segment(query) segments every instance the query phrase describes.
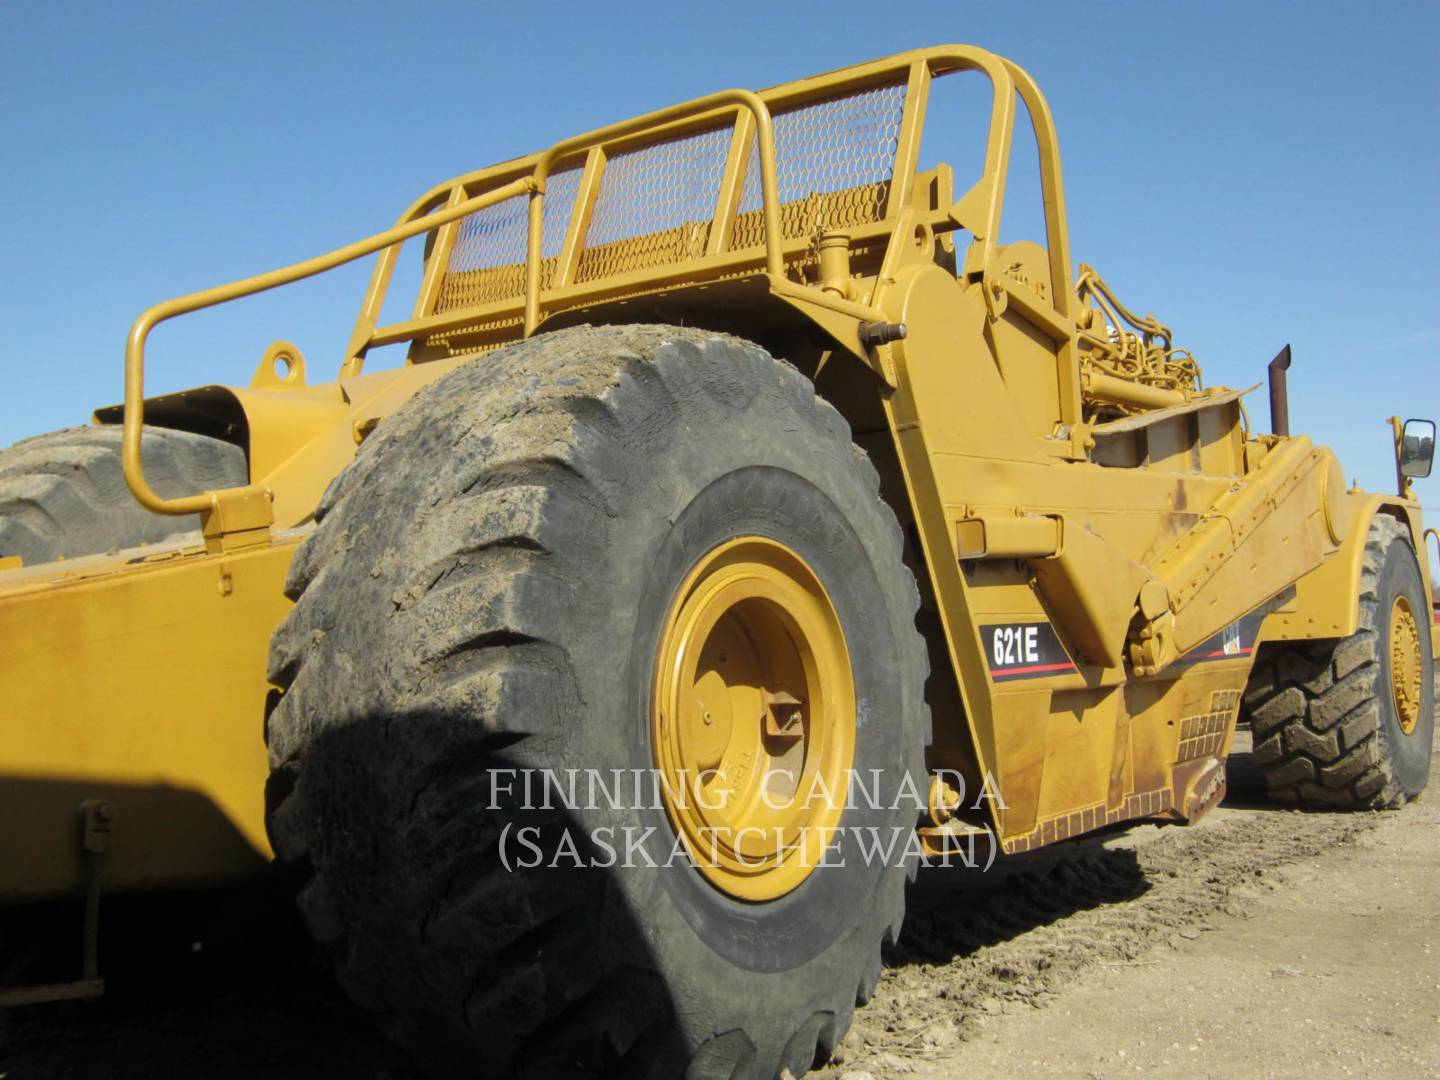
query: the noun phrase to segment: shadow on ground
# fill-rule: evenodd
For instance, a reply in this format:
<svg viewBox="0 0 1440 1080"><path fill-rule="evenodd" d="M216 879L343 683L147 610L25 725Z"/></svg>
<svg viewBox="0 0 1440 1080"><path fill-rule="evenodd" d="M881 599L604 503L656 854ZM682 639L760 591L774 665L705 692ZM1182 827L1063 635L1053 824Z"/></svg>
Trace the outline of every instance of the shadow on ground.
<svg viewBox="0 0 1440 1080"><path fill-rule="evenodd" d="M335 985L327 960L311 945L283 883L259 889L108 900L102 930L102 972L110 983L103 1001L36 1006L0 1013L0 1074L9 1078L248 1077L409 1077L405 1060L382 1040L368 1015L350 1003ZM1152 882L1134 847L1106 844L1135 826L1116 828L1001 861L988 872L960 867L923 867L912 893L905 931L886 957L891 968L946 964L1084 912L1133 901L1151 890ZM78 964L79 908L0 910L0 981L8 985L74 977ZM1231 758L1229 806L1263 807L1263 783L1247 752ZM989 975L1004 983L1006 971Z"/></svg>
<svg viewBox="0 0 1440 1080"><path fill-rule="evenodd" d="M906 923L899 942L886 953L887 966L892 968L911 964L944 964L1057 922L1080 912L1137 899L1151 889L1149 874L1133 846L1113 842L1128 833L1156 830L1154 823L1132 822L1112 826L1070 841L999 859L990 867L922 866L909 898ZM1249 752L1248 731L1237 736L1237 751L1227 762L1227 794L1223 805L1229 809L1280 810L1266 799L1263 777ZM1186 828L1182 825L1162 825L1161 831Z"/></svg>
<svg viewBox="0 0 1440 1080"><path fill-rule="evenodd" d="M33 1006L0 1012L0 1074L10 1078L249 1077L372 1077L405 1075L402 1062L381 1039L370 1019L339 992L325 960L309 941L285 886L271 888L111 899L104 904L101 966L108 983L103 1000ZM78 969L80 913L75 907L3 910L4 982L8 985L74 978Z"/></svg>

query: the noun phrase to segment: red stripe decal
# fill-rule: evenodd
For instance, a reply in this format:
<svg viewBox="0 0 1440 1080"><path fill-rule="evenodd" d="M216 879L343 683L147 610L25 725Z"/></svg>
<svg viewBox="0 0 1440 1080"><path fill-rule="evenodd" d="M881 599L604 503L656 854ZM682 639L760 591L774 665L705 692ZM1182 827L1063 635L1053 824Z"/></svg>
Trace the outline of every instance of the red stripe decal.
<svg viewBox="0 0 1440 1080"><path fill-rule="evenodd" d="M991 669L989 673L993 677L1002 677L1007 675L1047 671L1074 670L1074 664L1067 662L1054 664L1012 667L997 669Z"/></svg>
<svg viewBox="0 0 1440 1080"><path fill-rule="evenodd" d="M1189 659L1200 660L1219 657L1219 658L1249 655L1253 650L1253 646L1242 648L1234 652L1227 652L1223 649L1201 654L1186 654L1185 658Z"/></svg>

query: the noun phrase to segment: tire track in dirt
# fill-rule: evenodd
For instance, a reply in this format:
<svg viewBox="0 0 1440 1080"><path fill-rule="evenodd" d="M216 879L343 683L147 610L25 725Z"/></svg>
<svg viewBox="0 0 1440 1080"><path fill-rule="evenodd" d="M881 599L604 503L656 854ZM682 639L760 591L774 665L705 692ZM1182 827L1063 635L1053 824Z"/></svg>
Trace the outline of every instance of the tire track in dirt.
<svg viewBox="0 0 1440 1080"><path fill-rule="evenodd" d="M1125 847L1126 838L1088 838L1052 851L1044 864L1002 860L991 874L938 867L922 871L900 941L890 952L880 985L821 1077L838 1077L854 1071L882 1076L912 1071L912 1060L952 1052L955 1044L976 1034L987 1016L1022 1003L1039 1007L1091 965L1133 962L1155 947L1213 930L1217 915L1246 916L1246 901L1285 882L1284 866L1342 845L1376 825L1382 814L1320 815L1296 811L1238 812L1239 816L1191 829L1173 828L1152 842Z"/></svg>

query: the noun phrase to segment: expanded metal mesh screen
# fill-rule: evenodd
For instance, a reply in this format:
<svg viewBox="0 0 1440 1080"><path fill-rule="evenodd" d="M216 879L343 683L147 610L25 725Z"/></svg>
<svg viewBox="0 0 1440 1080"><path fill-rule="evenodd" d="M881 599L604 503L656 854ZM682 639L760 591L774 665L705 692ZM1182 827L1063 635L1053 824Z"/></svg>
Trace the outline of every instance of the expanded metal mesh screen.
<svg viewBox="0 0 1440 1080"><path fill-rule="evenodd" d="M436 306L437 313L514 298L524 293L525 262L528 225L528 196L518 196L470 214L460 222ZM582 169L577 165L554 173L549 179L543 209L541 287L549 286L563 242L578 189Z"/></svg>
<svg viewBox="0 0 1440 1080"><path fill-rule="evenodd" d="M782 236L788 239L809 237L825 229L842 229L882 221L894 168L906 89L901 83L814 103L774 115L774 122ZM741 203L730 246L738 250L764 243L759 153L752 142Z"/></svg>
<svg viewBox="0 0 1440 1080"><path fill-rule="evenodd" d="M617 154L607 162L587 233L576 280L584 282L697 257L705 252L733 128L727 126Z"/></svg>
<svg viewBox="0 0 1440 1080"><path fill-rule="evenodd" d="M734 125L727 123L716 128L619 152L606 161L576 269L575 283L585 283L699 258L706 252ZM776 112L774 122L782 236L788 240L812 238L825 229L846 229L882 221L894 169L906 90L902 83L869 89ZM447 266L436 308L437 313L523 297L528 198L518 197L468 216L461 223ZM577 164L551 176L544 200L541 288L551 286L578 191L581 169ZM746 166L741 198L727 247L736 251L764 245L764 228L758 147L753 142Z"/></svg>

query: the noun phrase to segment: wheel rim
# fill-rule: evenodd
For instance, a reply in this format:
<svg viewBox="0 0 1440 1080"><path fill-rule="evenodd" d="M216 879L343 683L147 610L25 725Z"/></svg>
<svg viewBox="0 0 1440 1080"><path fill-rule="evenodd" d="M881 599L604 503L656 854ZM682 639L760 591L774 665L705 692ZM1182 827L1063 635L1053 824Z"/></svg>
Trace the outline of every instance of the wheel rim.
<svg viewBox="0 0 1440 1080"><path fill-rule="evenodd" d="M1419 722L1422 692L1421 651L1418 625L1408 598L1402 595L1397 597L1392 607L1390 622L1390 685L1395 712L1402 732L1411 735Z"/></svg>
<svg viewBox="0 0 1440 1080"><path fill-rule="evenodd" d="M843 812L855 741L855 694L846 642L834 607L815 574L795 552L770 538L741 537L714 548L692 569L671 603L660 638L652 702L652 744L667 813L705 878L728 895L751 901L771 900L797 888L819 863Z"/></svg>

